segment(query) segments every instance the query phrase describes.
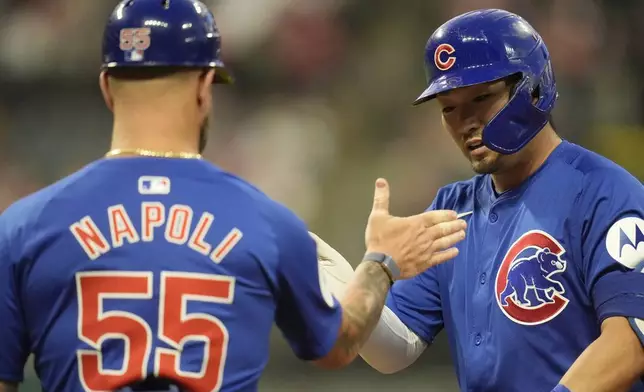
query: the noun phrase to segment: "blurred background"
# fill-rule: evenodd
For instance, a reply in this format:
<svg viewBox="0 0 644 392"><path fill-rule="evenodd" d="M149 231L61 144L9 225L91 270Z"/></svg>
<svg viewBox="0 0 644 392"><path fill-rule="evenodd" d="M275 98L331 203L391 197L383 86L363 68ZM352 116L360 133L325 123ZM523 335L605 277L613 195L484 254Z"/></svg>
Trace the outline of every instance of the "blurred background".
<svg viewBox="0 0 644 392"><path fill-rule="evenodd" d="M443 21L465 11L494 6L519 13L541 32L552 54L561 97L553 117L562 137L604 154L644 180L644 71L644 23L644 0L534 0L206 0L213 9L222 34L224 59L238 80L235 85L216 87L214 118L206 158L248 180L298 213L318 234L351 260L359 260L363 251L363 229L371 204L373 181L378 175L388 178L392 186L392 212L398 215L417 213L429 206L439 186L472 176L468 165L441 126L438 110L431 104L412 109L410 103L424 89L423 50L427 38ZM102 26L117 0L0 0L0 212L16 199L54 182L107 152L112 118L103 104L97 84ZM359 360L347 370L327 373L297 361L276 330L269 365L262 382L261 391L346 391L350 390L457 391L445 336L441 337L414 366L396 375L382 376ZM38 379L29 364L25 391L39 391Z"/></svg>

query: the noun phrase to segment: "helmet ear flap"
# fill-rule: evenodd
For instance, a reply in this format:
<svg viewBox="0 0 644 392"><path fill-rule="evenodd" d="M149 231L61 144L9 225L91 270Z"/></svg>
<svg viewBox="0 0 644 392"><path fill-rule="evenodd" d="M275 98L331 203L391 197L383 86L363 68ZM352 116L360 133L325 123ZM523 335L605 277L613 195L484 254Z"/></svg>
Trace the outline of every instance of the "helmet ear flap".
<svg viewBox="0 0 644 392"><path fill-rule="evenodd" d="M551 110L555 100L559 97L557 92L553 97L552 92L543 87L553 85L553 76L551 64L548 63L541 74L538 82L531 90L532 104L538 107L542 110ZM512 85L512 88L510 92L510 97L513 97L517 90L518 86L524 78L521 72L508 77L507 83Z"/></svg>
<svg viewBox="0 0 644 392"><path fill-rule="evenodd" d="M483 130L483 143L490 149L503 154L511 154L515 153L525 146L550 120L550 114L558 96L555 86L551 64L548 62L539 75L520 73L512 74L506 79L508 84L512 84L509 101L490 121Z"/></svg>
<svg viewBox="0 0 644 392"><path fill-rule="evenodd" d="M532 80L527 77L523 77L515 87L515 91L507 103L488 123L483 130L483 143L490 149L503 154L511 154L515 153L525 146L547 123L549 116L549 111L542 110L533 103L533 93L535 89L532 86Z"/></svg>
<svg viewBox="0 0 644 392"><path fill-rule="evenodd" d="M556 89L556 84L551 62L547 62L541 75L536 91L537 95L534 97L538 99L535 105L542 110L547 111L551 111L559 95Z"/></svg>
<svg viewBox="0 0 644 392"><path fill-rule="evenodd" d="M523 79L523 75L521 72L517 72L508 76L505 78L506 84L511 86L510 95L511 96L516 92L517 86L522 80Z"/></svg>

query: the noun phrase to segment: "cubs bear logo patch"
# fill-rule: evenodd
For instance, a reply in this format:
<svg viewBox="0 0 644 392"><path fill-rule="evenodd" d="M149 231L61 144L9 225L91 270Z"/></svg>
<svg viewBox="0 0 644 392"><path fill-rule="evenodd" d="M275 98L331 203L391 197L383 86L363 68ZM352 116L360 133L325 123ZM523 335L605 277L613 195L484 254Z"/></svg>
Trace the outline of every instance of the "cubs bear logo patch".
<svg viewBox="0 0 644 392"><path fill-rule="evenodd" d="M495 293L498 306L505 315L514 322L525 325L537 325L550 321L564 310L569 301L565 296L566 290L558 278L566 269L567 263L563 257L565 253L563 246L547 233L539 230L533 230L522 235L507 251L498 270L495 285Z"/></svg>

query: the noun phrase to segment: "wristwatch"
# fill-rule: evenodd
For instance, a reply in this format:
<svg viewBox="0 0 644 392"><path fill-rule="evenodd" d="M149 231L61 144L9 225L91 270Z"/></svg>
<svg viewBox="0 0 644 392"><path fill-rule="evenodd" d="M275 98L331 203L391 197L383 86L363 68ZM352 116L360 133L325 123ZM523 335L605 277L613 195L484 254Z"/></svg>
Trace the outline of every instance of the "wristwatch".
<svg viewBox="0 0 644 392"><path fill-rule="evenodd" d="M389 276L391 285L392 283L400 278L400 270L398 266L391 256L383 253L375 252L369 252L363 257L363 261L370 261L375 262L380 264L387 274Z"/></svg>

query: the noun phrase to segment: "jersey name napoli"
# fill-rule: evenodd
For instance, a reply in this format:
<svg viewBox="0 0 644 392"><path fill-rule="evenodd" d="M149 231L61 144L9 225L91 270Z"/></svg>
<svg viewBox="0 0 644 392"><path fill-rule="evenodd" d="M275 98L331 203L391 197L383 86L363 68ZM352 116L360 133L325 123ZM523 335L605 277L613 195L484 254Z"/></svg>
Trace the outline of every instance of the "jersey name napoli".
<svg viewBox="0 0 644 392"><path fill-rule="evenodd" d="M463 214L468 226L466 239L458 245L460 253L454 260L427 271L416 279L395 284L386 303L411 329L429 343L444 326L448 334L461 389L481 391L544 391L553 388L585 348L599 336L601 321L610 315L642 316L641 310L616 305L626 289L617 287L628 273L640 280L643 276L632 271L644 258L644 186L614 164L574 144L563 142L554 151L543 166L518 188L499 195L495 193L489 176L483 175L442 188L430 209L453 209ZM633 286L627 289L644 294L644 287ZM633 391L644 391L644 386L638 382ZM610 310L599 303L613 304Z"/></svg>
<svg viewBox="0 0 644 392"><path fill-rule="evenodd" d="M0 380L20 381L27 354L34 353L36 369L45 391L108 391L138 383L146 379L164 380L192 391L255 391L268 357L271 328L276 322L298 357L311 361L324 355L334 343L341 320L341 311L319 276L315 244L302 220L240 179L222 171L204 161L148 158L120 158L99 160L71 176L13 205L0 218L0 316L9 322L0 324Z"/></svg>
<svg viewBox="0 0 644 392"><path fill-rule="evenodd" d="M156 233L157 240L161 239L173 244L186 246L190 249L210 258L214 263L220 263L229 251L241 240L243 233L234 226L216 246L204 241L214 221L214 215L207 211L202 212L200 217L196 217L192 207L184 204L174 204L167 208L162 202L154 201L137 203L133 206L141 217L140 225L135 226L125 206L120 204L110 206L103 212L108 219L109 227L101 231L91 216L86 216L70 225L70 230L89 259L93 260L115 248L119 248L127 243L154 242ZM102 232L107 231L109 236Z"/></svg>

